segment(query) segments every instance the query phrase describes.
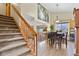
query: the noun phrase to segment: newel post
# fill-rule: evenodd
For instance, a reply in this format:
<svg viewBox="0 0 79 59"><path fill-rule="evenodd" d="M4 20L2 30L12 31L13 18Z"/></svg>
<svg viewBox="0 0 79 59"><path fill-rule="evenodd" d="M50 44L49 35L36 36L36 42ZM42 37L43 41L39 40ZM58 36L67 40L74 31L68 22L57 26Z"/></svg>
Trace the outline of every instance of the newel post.
<svg viewBox="0 0 79 59"><path fill-rule="evenodd" d="M11 9L10 5L12 5L10 3L6 3L6 16L10 16L10 7Z"/></svg>

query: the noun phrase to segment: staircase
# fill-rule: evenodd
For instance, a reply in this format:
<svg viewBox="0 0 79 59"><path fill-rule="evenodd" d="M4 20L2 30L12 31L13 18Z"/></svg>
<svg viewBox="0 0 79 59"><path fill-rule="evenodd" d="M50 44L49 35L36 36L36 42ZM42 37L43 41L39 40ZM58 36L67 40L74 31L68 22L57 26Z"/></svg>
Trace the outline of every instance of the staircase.
<svg viewBox="0 0 79 59"><path fill-rule="evenodd" d="M19 30L18 26L17 26L12 17L7 16L3 15L0 15L0 56L25 56L29 55L30 51L31 50L27 47L25 46L27 45L26 42L25 42L23 37Z"/></svg>

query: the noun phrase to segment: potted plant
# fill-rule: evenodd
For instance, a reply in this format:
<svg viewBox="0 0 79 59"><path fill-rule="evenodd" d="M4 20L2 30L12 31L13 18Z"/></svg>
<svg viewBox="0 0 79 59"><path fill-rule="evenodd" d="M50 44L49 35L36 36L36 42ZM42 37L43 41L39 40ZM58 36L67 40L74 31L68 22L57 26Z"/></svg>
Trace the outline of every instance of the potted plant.
<svg viewBox="0 0 79 59"><path fill-rule="evenodd" d="M54 25L50 25L50 31L52 31L53 33L54 29Z"/></svg>

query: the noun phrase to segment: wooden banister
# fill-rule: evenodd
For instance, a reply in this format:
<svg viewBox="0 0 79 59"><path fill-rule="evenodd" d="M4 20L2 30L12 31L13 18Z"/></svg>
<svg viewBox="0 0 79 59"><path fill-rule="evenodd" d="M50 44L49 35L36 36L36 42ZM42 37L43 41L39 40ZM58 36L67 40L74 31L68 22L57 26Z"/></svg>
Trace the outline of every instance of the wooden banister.
<svg viewBox="0 0 79 59"><path fill-rule="evenodd" d="M18 11L14 5L11 5L12 7L20 18L25 22L34 34L37 35L37 34L34 30L30 25L30 23L29 25L27 21L25 21L25 20L22 16Z"/></svg>
<svg viewBox="0 0 79 59"><path fill-rule="evenodd" d="M16 7L15 5L11 5L11 6L19 17L20 18L19 21L21 21L21 26L19 26L21 32L24 37L25 41L27 41L27 46L31 49L31 53L34 55L37 55L37 33L35 31L30 25L19 12ZM32 35L33 37L32 38L31 45L30 42L29 36L31 36ZM28 29L27 31L25 30Z"/></svg>
<svg viewBox="0 0 79 59"><path fill-rule="evenodd" d="M6 16L10 16L10 3L6 3Z"/></svg>

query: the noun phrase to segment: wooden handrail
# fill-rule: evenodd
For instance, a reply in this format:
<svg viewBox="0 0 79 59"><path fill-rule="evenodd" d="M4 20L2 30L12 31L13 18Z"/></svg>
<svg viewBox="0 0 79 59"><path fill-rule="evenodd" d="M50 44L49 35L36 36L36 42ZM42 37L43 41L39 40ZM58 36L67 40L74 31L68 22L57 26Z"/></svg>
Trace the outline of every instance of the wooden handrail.
<svg viewBox="0 0 79 59"><path fill-rule="evenodd" d="M11 5L11 6L14 10L16 12L17 16L19 16L21 22L21 25L23 26L19 27L20 28L20 30L23 36L24 36L24 40L28 42L27 44L28 47L31 48L31 52L33 55L37 55L37 34L34 29L30 25L19 12L17 9L15 5ZM32 41L32 44L29 45L29 35L30 33L29 32L31 32L33 36L33 38L32 38L34 41ZM28 30L28 33L24 31L24 28L26 30L27 27L29 30ZM33 44L34 43L34 44Z"/></svg>
<svg viewBox="0 0 79 59"><path fill-rule="evenodd" d="M37 36L37 34L34 29L29 25L31 24L28 24L27 20L26 22L23 16L22 18L22 15L18 12L17 8L13 5L11 5L12 7L20 18L24 21L33 33Z"/></svg>

